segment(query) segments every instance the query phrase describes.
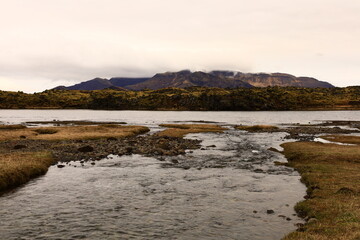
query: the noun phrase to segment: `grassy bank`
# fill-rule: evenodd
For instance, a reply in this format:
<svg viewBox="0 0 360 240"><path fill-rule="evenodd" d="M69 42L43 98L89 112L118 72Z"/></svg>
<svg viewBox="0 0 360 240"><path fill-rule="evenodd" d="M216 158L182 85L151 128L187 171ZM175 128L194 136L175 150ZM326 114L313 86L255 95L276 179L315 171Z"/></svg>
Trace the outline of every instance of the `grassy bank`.
<svg viewBox="0 0 360 240"><path fill-rule="evenodd" d="M322 136L322 138L329 141L342 143L347 144L360 144L360 137L358 136L351 136L333 135L328 135L326 136Z"/></svg>
<svg viewBox="0 0 360 240"><path fill-rule="evenodd" d="M310 239L319 240L332 239L336 240L355 239L360 239L360 145L348 146L332 144L326 144L311 142L295 142L283 144L284 153L289 162L289 166L293 167L298 170L301 175L303 181L307 187L307 200L297 204L295 208L299 215L306 217L307 222L301 231L294 232L285 237L284 240ZM343 136L342 141L347 137Z"/></svg>
<svg viewBox="0 0 360 240"><path fill-rule="evenodd" d="M165 127L168 128L156 134L159 136L179 137L183 137L187 134L193 133L212 132L222 132L227 129L214 124L162 124L161 127Z"/></svg>
<svg viewBox="0 0 360 240"><path fill-rule="evenodd" d="M148 132L150 130L146 127L140 126L125 126L110 124L106 125L92 126L75 126L63 127L31 128L24 128L4 129L0 130L0 141L7 140L16 140L22 138L37 140L63 140L86 139L91 139L111 137L126 137L133 136L144 133Z"/></svg>
<svg viewBox="0 0 360 240"><path fill-rule="evenodd" d="M47 171L49 166L53 163L53 159L50 153L44 152L39 152L35 153L16 153L0 154L0 194L4 191L18 186L27 182L31 179L38 176L45 174Z"/></svg>

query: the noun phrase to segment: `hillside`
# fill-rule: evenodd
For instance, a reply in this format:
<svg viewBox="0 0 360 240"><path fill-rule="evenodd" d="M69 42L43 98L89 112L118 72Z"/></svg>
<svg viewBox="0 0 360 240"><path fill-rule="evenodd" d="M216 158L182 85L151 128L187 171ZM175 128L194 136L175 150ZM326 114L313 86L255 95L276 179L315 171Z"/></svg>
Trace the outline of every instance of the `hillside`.
<svg viewBox="0 0 360 240"><path fill-rule="evenodd" d="M290 74L276 73L269 74L265 73L246 73L227 71L213 71L208 73L199 71L195 72L184 70L185 71L173 72L159 73L150 78L128 78L118 77L109 79L96 78L92 80L83 82L69 87L61 86L54 88L58 90L99 90L117 87L125 88L131 90L137 90L150 89L154 90L171 87L176 88L184 88L196 86L205 87L232 88L245 87L243 88L276 86L285 87L291 86L295 87L318 88L316 87L327 88L335 87L329 83L320 81L316 79L307 77L296 77Z"/></svg>
<svg viewBox="0 0 360 240"><path fill-rule="evenodd" d="M71 109L103 109L126 110L183 110L228 111L285 110L360 110L360 87L334 88L310 88L288 87L244 88L227 89L219 88L195 87L187 88L169 88L154 90L137 91L113 89L107 89L91 91L67 90L48 90L41 93L29 94L18 92L10 92L0 91L0 109L27 109L38 108L42 109L46 108Z"/></svg>
<svg viewBox="0 0 360 240"><path fill-rule="evenodd" d="M266 73L252 74L237 73L233 78L238 79L248 83L256 87L280 86L285 87L289 86L298 87L303 87L314 88L318 87L325 88L330 88L335 87L329 83L318 80L314 78L304 77L296 77L292 75L288 74L279 73L267 74Z"/></svg>
<svg viewBox="0 0 360 240"><path fill-rule="evenodd" d="M174 72L169 72L160 74L156 74L155 76L148 80L138 84L127 86L127 88L134 90L151 89L155 90L169 87L182 88L197 86L206 87L232 88L243 87L249 88L253 86L241 80L237 80L233 79L214 75L215 74L200 72L193 72L185 70L186 71Z"/></svg>

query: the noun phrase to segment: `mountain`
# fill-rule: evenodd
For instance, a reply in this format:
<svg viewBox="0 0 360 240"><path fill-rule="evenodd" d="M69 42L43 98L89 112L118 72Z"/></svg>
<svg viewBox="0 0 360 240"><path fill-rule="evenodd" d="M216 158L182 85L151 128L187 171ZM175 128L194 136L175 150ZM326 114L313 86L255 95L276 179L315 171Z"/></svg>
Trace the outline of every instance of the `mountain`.
<svg viewBox="0 0 360 240"><path fill-rule="evenodd" d="M76 84L72 86L67 87L63 86L59 86L53 89L58 90L100 90L108 88L115 86L108 81L110 80L100 78L96 78L94 79Z"/></svg>
<svg viewBox="0 0 360 240"><path fill-rule="evenodd" d="M109 80L114 86L121 87L125 87L129 85L132 85L137 84L148 80L151 78L131 78L115 77L117 78L112 78Z"/></svg>
<svg viewBox="0 0 360 240"><path fill-rule="evenodd" d="M245 87L250 88L253 86L241 80L226 78L209 73L201 72L193 72L186 70L178 72L169 72L158 74L146 81L142 82L138 84L126 86L128 89L135 90L139 90L147 88L156 90L157 89L172 87L179 88L183 88L196 86L209 87L230 88Z"/></svg>
<svg viewBox="0 0 360 240"><path fill-rule="evenodd" d="M54 89L63 90L91 90L114 89L120 90L127 89L134 90L151 89L155 90L165 88L184 88L196 86L207 87L231 88L244 87L246 88L255 87L279 86L284 87L291 86L296 87L319 88L332 88L334 86L327 82L320 81L314 78L306 77L296 77L290 74L278 73L254 73L256 74L248 73L234 72L232 71L192 72L188 70L183 71L159 73L150 78L130 78L116 77L109 80L100 78L96 78L92 80L83 82L69 87L61 86Z"/></svg>
<svg viewBox="0 0 360 240"><path fill-rule="evenodd" d="M284 87L289 86L298 87L317 88L315 87L326 88L330 88L335 87L327 82L320 81L314 78L304 77L296 77L292 75L288 74L280 73L275 73L269 74L265 73L251 74L237 73L233 78L238 79L248 83L256 87L280 86Z"/></svg>

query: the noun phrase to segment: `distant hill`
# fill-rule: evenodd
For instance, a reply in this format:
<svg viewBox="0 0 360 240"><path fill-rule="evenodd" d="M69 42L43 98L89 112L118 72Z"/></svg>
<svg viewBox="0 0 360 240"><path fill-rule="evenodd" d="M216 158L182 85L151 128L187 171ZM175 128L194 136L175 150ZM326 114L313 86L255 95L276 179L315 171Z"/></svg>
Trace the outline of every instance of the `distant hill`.
<svg viewBox="0 0 360 240"><path fill-rule="evenodd" d="M69 87L61 86L54 88L61 90L99 90L111 88L113 89L122 88L133 90L151 89L154 90L171 87L174 88L184 88L196 86L205 87L232 88L244 87L245 88L275 86L286 87L291 86L295 87L318 88L332 88L334 86L327 82L320 81L314 78L306 77L296 77L290 74L278 73L254 73L256 74L227 71L213 71L208 73L199 71L195 72L184 70L185 71L173 72L159 73L150 78L130 78L116 77L109 80L107 79L97 78L74 85Z"/></svg>
<svg viewBox="0 0 360 240"><path fill-rule="evenodd" d="M69 87L61 86L54 88L57 90L100 90L112 87L114 87L115 86L108 81L110 80L100 78L96 78L91 80L79 83Z"/></svg>

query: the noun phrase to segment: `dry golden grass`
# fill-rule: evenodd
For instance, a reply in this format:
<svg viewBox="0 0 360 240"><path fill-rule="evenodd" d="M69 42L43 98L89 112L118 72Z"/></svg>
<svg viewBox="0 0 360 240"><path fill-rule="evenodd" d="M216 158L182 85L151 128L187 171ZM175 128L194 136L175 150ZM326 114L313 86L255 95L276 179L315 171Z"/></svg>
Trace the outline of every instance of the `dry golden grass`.
<svg viewBox="0 0 360 240"><path fill-rule="evenodd" d="M0 130L12 130L21 129L25 129L26 127L26 126L18 124L16 125L0 125Z"/></svg>
<svg viewBox="0 0 360 240"><path fill-rule="evenodd" d="M328 135L326 136L325 136L320 137L329 141L342 143L351 144L360 144L360 136L352 136L334 135Z"/></svg>
<svg viewBox="0 0 360 240"><path fill-rule="evenodd" d="M182 137L190 133L214 132L222 132L227 129L214 124L162 124L161 127L165 127L169 128L167 129L156 134L156 135L161 136L178 137Z"/></svg>
<svg viewBox="0 0 360 240"><path fill-rule="evenodd" d="M53 162L53 160L50 154L45 152L40 152L36 153L16 153L0 154L0 192L18 186L27 182L32 178L45 174L47 172L48 168Z"/></svg>
<svg viewBox="0 0 360 240"><path fill-rule="evenodd" d="M23 136L24 136L28 139L43 140L62 140L85 139L94 139L108 137L123 137L132 136L150 131L147 127L139 126L132 126L110 125L101 125L99 126L80 126L58 127L36 128L29 128L13 130L0 130L0 141L9 140L16 140Z"/></svg>
<svg viewBox="0 0 360 240"><path fill-rule="evenodd" d="M349 146L308 142L295 142L282 144L284 148L284 153L289 161L289 166L293 167L299 171L302 177L302 181L306 184L309 199L297 204L295 208L297 212L301 215L316 219L306 224L303 232L294 232L285 237L284 240L299 240L308 239L325 240L360 239L360 146Z"/></svg>
<svg viewBox="0 0 360 240"><path fill-rule="evenodd" d="M239 126L235 126L235 129L248 131L251 132L263 131L274 130L278 129L278 127L277 126L267 125L261 125L245 126L241 125Z"/></svg>

